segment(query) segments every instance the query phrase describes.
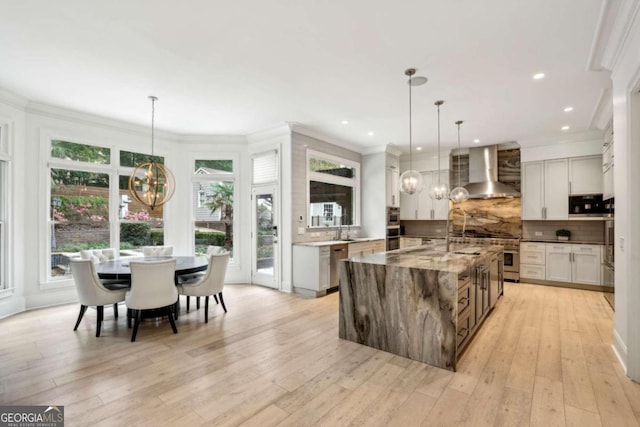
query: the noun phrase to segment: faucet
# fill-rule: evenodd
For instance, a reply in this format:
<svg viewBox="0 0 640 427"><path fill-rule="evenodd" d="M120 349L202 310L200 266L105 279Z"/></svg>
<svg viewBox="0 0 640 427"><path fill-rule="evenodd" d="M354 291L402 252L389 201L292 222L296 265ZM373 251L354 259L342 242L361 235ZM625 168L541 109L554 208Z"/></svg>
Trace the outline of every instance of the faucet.
<svg viewBox="0 0 640 427"><path fill-rule="evenodd" d="M455 207L450 209L447 216L446 229L445 246L446 244L446 252L450 251L449 231L449 227L450 217L452 212L458 210L462 212L464 217L463 223L463 227L462 236L464 240L466 228L466 218L467 220L466 212L460 207Z"/></svg>
<svg viewBox="0 0 640 427"><path fill-rule="evenodd" d="M338 227L336 230L336 236L334 236L334 240L341 240L342 234L342 227L341 220L339 224L338 223Z"/></svg>

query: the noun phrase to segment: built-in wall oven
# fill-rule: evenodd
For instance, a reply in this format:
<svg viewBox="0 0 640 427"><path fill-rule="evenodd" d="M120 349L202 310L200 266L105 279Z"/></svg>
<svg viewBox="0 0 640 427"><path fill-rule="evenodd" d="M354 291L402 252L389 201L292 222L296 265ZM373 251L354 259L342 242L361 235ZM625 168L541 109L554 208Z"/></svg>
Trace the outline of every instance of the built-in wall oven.
<svg viewBox="0 0 640 427"><path fill-rule="evenodd" d="M393 225L387 226L386 245L386 250L388 251L392 250L399 249L400 227L399 225Z"/></svg>

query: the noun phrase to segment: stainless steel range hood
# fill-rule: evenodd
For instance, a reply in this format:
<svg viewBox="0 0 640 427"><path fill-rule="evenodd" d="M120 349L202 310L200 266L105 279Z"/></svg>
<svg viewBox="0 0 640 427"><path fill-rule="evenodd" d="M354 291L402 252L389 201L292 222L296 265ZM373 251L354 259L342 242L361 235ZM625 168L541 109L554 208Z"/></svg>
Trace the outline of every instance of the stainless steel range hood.
<svg viewBox="0 0 640 427"><path fill-rule="evenodd" d="M497 146L491 146L469 148L469 184L463 186L469 191L469 198L481 198L520 197L520 193L510 186L502 183L498 181Z"/></svg>

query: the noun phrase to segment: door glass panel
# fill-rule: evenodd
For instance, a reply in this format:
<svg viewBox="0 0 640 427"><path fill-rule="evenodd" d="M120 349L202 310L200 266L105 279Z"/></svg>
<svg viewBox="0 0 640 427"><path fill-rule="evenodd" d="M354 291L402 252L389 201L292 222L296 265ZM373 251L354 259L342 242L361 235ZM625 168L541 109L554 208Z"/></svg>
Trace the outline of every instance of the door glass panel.
<svg viewBox="0 0 640 427"><path fill-rule="evenodd" d="M256 222L257 238L256 242L257 246L256 251L256 272L266 275L274 276L274 242L276 235L274 227L273 208L273 194L256 194Z"/></svg>

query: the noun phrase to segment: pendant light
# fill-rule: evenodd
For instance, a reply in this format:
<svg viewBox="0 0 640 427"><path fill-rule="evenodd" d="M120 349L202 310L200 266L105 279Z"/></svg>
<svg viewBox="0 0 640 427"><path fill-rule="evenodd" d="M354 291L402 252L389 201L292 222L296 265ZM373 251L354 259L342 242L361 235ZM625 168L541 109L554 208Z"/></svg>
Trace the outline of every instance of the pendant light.
<svg viewBox="0 0 640 427"><path fill-rule="evenodd" d="M437 152L438 158L438 171L437 180L430 191L430 195L432 199L439 200L448 199L449 195L448 185L441 182L440 154L440 106L445 103L443 100L439 100L434 103L437 107L438 126L437 127L437 138L438 148Z"/></svg>
<svg viewBox="0 0 640 427"><path fill-rule="evenodd" d="M152 103L151 140L151 161L138 164L129 179L129 191L133 199L151 209L164 205L172 196L175 189L175 179L171 171L162 164L156 161L154 157L154 130L155 102L158 98L154 96L148 96Z"/></svg>
<svg viewBox="0 0 640 427"><path fill-rule="evenodd" d="M450 196L450 200L454 203L460 203L466 201L469 197L469 193L467 189L461 186L461 182L460 151L460 126L464 121L459 120L454 123L457 125L458 139L458 163L457 167L458 171L458 186L452 190Z"/></svg>
<svg viewBox="0 0 640 427"><path fill-rule="evenodd" d="M426 83L427 79L423 77L412 78L416 71L414 68L405 69L405 75L408 76L409 94L409 151L410 159L409 170L404 171L400 177L400 192L410 195L421 192L423 188L423 179L422 174L412 168L412 100L411 96L412 90L412 86L417 86Z"/></svg>

